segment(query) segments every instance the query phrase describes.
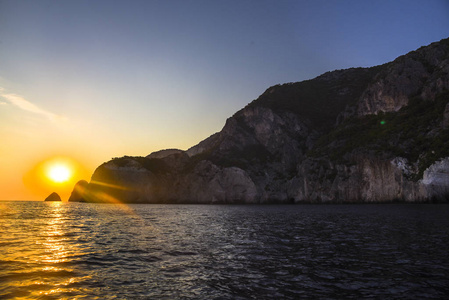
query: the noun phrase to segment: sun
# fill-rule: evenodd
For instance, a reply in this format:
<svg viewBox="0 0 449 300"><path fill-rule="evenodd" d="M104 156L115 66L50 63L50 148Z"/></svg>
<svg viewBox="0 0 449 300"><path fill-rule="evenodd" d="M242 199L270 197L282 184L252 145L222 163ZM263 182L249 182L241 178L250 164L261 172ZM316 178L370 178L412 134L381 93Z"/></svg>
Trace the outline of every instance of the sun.
<svg viewBox="0 0 449 300"><path fill-rule="evenodd" d="M67 181L71 178L72 174L72 172L70 168L66 165L62 164L58 163L60 164L55 164L50 166L48 169L47 174L46 174L49 179L56 183L62 183Z"/></svg>
<svg viewBox="0 0 449 300"><path fill-rule="evenodd" d="M83 179L88 181L92 173L92 169L87 169L80 161L69 156L57 155L59 156L50 156L35 163L23 176L23 182L26 188L35 196L42 200L46 198L51 193L55 192L59 194L62 199L68 199L77 181Z"/></svg>

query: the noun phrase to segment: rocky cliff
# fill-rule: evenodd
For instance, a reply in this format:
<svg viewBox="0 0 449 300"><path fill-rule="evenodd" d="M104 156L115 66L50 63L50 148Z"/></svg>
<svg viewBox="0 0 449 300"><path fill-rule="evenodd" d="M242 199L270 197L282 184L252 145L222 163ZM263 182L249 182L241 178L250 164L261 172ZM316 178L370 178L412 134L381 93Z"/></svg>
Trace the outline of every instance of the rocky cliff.
<svg viewBox="0 0 449 300"><path fill-rule="evenodd" d="M415 201L448 201L449 194L449 38L404 55L389 63L371 68L357 68L328 72L314 79L270 87L258 98L228 119L222 130L186 151L172 149L155 152L146 157L128 157L116 158L99 166L95 171L81 198L85 201L104 202L177 203L315 203Z"/></svg>

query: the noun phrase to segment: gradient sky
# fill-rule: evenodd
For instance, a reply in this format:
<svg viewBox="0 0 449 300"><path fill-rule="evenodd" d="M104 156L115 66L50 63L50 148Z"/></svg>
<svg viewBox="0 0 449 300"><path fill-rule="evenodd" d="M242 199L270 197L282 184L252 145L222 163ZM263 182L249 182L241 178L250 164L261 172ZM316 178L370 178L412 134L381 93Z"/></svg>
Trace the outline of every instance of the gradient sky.
<svg viewBox="0 0 449 300"><path fill-rule="evenodd" d="M192 1L86 1L80 0L48 1L0 0L0 200L44 200L47 191L35 191L24 183L24 176L41 163L55 156L69 157L82 166L75 179L89 179L95 168L111 158L126 155L145 156L154 151L167 148L187 149L221 129L227 118L275 84L309 79L331 70L362 66L367 67L385 63L422 46L449 36L449 0L329 1L230 1Z"/></svg>

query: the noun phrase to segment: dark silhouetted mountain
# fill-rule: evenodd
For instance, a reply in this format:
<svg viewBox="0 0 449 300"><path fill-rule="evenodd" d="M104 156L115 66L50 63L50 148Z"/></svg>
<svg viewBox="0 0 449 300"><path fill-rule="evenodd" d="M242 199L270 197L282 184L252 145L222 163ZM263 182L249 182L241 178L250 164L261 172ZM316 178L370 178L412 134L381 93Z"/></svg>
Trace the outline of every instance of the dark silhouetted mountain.
<svg viewBox="0 0 449 300"><path fill-rule="evenodd" d="M445 39L409 53L381 66L332 71L310 80L273 86L269 88L258 98L228 119L222 130L186 151L171 149L154 153L146 157L128 157L116 158L97 167L87 188L86 201L103 202L178 203L314 203L416 201L448 201L449 192L449 39Z"/></svg>

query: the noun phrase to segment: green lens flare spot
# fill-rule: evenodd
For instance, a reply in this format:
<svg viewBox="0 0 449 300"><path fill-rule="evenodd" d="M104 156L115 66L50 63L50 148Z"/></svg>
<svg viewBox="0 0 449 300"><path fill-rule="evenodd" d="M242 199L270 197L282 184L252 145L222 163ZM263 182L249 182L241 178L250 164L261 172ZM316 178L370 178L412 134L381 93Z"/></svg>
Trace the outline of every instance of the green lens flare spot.
<svg viewBox="0 0 449 300"><path fill-rule="evenodd" d="M380 123L382 125L384 125L386 123L383 119Z"/></svg>

